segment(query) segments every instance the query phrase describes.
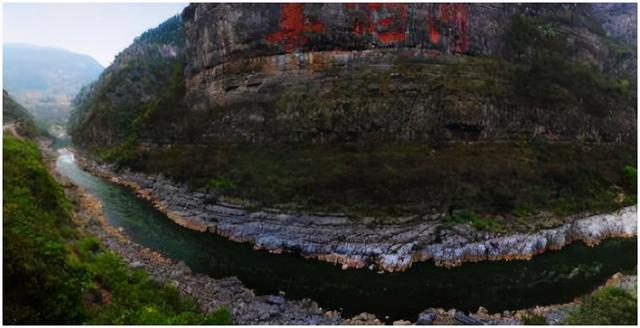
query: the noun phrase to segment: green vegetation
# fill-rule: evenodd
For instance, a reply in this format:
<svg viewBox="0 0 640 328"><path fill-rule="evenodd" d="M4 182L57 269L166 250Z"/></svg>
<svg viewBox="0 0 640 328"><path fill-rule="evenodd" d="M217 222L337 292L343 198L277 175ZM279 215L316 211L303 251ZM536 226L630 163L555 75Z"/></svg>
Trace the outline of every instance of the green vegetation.
<svg viewBox="0 0 640 328"><path fill-rule="evenodd" d="M148 30L135 39L135 42L141 42L151 44L165 44L184 45L184 33L182 27L182 22L181 15L176 15L161 23L158 27Z"/></svg>
<svg viewBox="0 0 640 328"><path fill-rule="evenodd" d="M106 75L88 90L84 91L79 98L70 118L69 125L72 136L82 135L81 142L86 143L104 144L103 138L110 140L115 144L129 142L128 138L135 137L140 124L154 112L161 98L169 90L173 91L176 86L172 78L179 63L179 59L167 60L155 58L142 59L132 59L127 61L117 70ZM110 139L101 133L91 134L92 128L97 128L114 132Z"/></svg>
<svg viewBox="0 0 640 328"><path fill-rule="evenodd" d="M637 299L635 291L631 292L617 287L605 287L592 294L585 297L575 311L572 311L566 321L567 324L574 325L637 325Z"/></svg>
<svg viewBox="0 0 640 328"><path fill-rule="evenodd" d="M75 250L79 260L77 264L90 274L93 280L85 284L85 290L83 301L89 314L88 324L183 324L231 324L229 311L221 310L207 316L201 314L197 305L194 300L183 300L175 288L168 286L161 286L149 279L146 273L142 270L129 270L121 259L111 252L104 251L97 240L91 236L79 241Z"/></svg>
<svg viewBox="0 0 640 328"><path fill-rule="evenodd" d="M13 137L5 135L3 139L3 263L4 267L3 278L12 287L4 289L4 323L14 324L39 323L65 323L80 322L83 318L83 310L79 301L82 291L80 287L85 279L84 273L70 263L69 250L64 239L75 237L75 232L68 223L70 216L70 205L64 196L62 189L48 174L40 158L38 150L32 142L22 142Z"/></svg>
<svg viewBox="0 0 640 328"><path fill-rule="evenodd" d="M629 184L632 186L633 190L637 190L637 170L635 167L628 165L625 168L625 172L629 180Z"/></svg>
<svg viewBox="0 0 640 328"><path fill-rule="evenodd" d="M538 315L527 315L523 320L524 325L547 325L547 323L545 317Z"/></svg>
<svg viewBox="0 0 640 328"><path fill-rule="evenodd" d="M545 108L565 109L572 108L582 108L586 113L597 116L604 116L608 111L623 107L632 107L635 103L635 87L630 85L630 78L625 76L610 76L601 72L598 68L573 60L570 47L565 34L555 31L552 17L537 18L520 15L513 15L510 27L504 37L506 58L515 64L509 73L518 103ZM624 49L615 48L621 56L627 56Z"/></svg>
<svg viewBox="0 0 640 328"><path fill-rule="evenodd" d="M465 210L455 212L451 215L446 216L442 222L443 228L449 228L457 224L463 224L468 223L472 226L478 230L484 231L499 232L505 232L505 227L502 221L496 218L487 216L482 216L472 212Z"/></svg>
<svg viewBox="0 0 640 328"><path fill-rule="evenodd" d="M175 287L161 286L154 282L141 270L130 270L117 256L103 248L95 238L82 236L71 223L71 205L65 196L62 188L47 172L36 145L30 141L21 141L9 135L3 137L3 202L3 279L6 287L3 297L4 324L230 324L229 311L222 310L210 315L202 315L194 301L181 298Z"/></svg>
<svg viewBox="0 0 640 328"><path fill-rule="evenodd" d="M137 138L140 127L160 114L159 119L164 119L163 112L160 108L174 111L183 107L177 105L182 100L185 90L180 53L184 40L181 17L176 15L153 29L148 30L136 39L132 47L139 46L144 55L131 55L123 52L116 65L107 68L98 81L83 89L74 100L74 107L69 120L70 135L79 143L83 145L107 144L111 145L122 144L131 145L131 138ZM177 58L166 58L160 45L174 45L178 49ZM173 115L180 115L175 111Z"/></svg>
<svg viewBox="0 0 640 328"><path fill-rule="evenodd" d="M21 135L27 137L33 137L38 133L38 129L36 126L33 115L27 111L24 107L12 99L12 97L3 89L3 124L8 124L12 123L15 124L17 132Z"/></svg>
<svg viewBox="0 0 640 328"><path fill-rule="evenodd" d="M527 217L545 210L564 215L588 211L606 211L634 203L636 193L623 169L627 163L635 162L633 150L624 146L559 144L515 142L498 144L455 144L430 146L423 144L392 143L331 145L309 145L292 148L271 149L267 147L213 145L209 147L174 146L160 149L136 150L134 158L122 158L121 165L147 173L162 173L176 180L186 182L195 189L209 189L221 196L254 201L259 205L290 207L323 211L343 211L358 216L380 216L419 213L448 213L450 209L467 211L479 216L472 221L476 227L484 230L501 231L511 226L536 225Z"/></svg>

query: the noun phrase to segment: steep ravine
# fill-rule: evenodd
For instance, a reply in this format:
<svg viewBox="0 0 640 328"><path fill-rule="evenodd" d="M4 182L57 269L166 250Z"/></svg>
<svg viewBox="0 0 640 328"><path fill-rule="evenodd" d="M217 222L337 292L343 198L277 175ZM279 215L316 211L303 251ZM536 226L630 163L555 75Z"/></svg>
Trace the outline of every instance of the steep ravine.
<svg viewBox="0 0 640 328"><path fill-rule="evenodd" d="M393 224L376 224L373 219L356 219L339 214L284 213L269 209L254 211L230 204L208 201L207 194L189 191L186 186L174 183L160 176L151 176L123 171L116 174L109 165L100 164L76 152L76 157L82 168L92 173L133 189L138 196L151 202L155 208L179 225L197 231L208 231L234 241L251 243L257 249L263 249L278 253L284 251L298 253L302 256L342 265L343 269L368 267L391 272L408 270L413 263L431 260L438 266L453 267L469 262L523 259L528 259L547 250L557 250L575 241L582 241L589 245L595 245L607 238L637 236L637 205L623 208L613 213L583 217L575 216L566 218L561 226L532 233L504 235L477 231L467 226L462 226L443 236L436 233L437 226L435 218L425 217L411 217L397 218Z"/></svg>

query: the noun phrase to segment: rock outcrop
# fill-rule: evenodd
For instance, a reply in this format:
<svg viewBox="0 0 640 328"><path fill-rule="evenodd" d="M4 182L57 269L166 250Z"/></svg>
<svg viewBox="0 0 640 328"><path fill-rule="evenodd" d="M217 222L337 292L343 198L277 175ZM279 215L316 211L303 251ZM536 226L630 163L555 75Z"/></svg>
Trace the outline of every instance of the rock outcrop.
<svg viewBox="0 0 640 328"><path fill-rule="evenodd" d="M444 234L438 230L440 223L436 217L416 216L397 218L393 221L386 219L383 225L371 218L358 220L339 214L286 213L268 209L256 211L229 204L208 201L209 197L206 193L190 192L185 185L178 184L159 176L152 176L124 171L115 174L108 165L100 165L77 154L76 160L84 169L113 182L133 189L138 196L149 201L158 209L179 225L198 231L208 231L234 241L252 243L256 249L263 249L275 252L295 252L307 257L338 264L345 268L375 268L387 271L405 271L415 262L432 260L436 265L452 267L469 261L528 259L547 250L557 250L574 241L582 241L589 245L595 245L605 238L637 236L637 206L627 207L613 213L582 217L576 216L565 218L565 223L557 227L526 234L503 235L477 231L466 224Z"/></svg>
<svg viewBox="0 0 640 328"><path fill-rule="evenodd" d="M563 55L621 79L635 75L635 7L627 5L548 4L218 4L191 4L182 14L183 26L173 26L165 33L183 38L180 42L138 40L121 54L96 84L75 102L78 112L73 119L72 129L75 142L81 145L113 146L134 135L140 144L151 147L173 144L299 143L303 142L324 143L376 139L426 142L483 140L509 140L535 137L555 141L621 142L635 140L635 102L621 103L609 94L595 95L574 85L561 85L548 90L563 100L546 103L529 103L516 96L514 88L525 73L511 74L507 68L511 59L530 56L531 49L512 49L537 44L544 47L563 38L569 50ZM170 82L171 73L130 72L123 60L157 61L159 65L174 65L174 54L180 55L186 89L184 103L168 105L162 114L149 110L152 98L159 98L154 84ZM122 121L99 115L109 103L119 104L126 98L126 106L112 105L114 112L129 112ZM119 73L129 84L106 86L112 73ZM513 25L513 17L527 17L528 27ZM141 118L158 114L160 118L146 125ZM509 38L517 28L524 28L524 34ZM590 95L587 105L579 100ZM543 33L537 36L528 35L532 31ZM145 79L157 81L150 85Z"/></svg>
<svg viewBox="0 0 640 328"><path fill-rule="evenodd" d="M246 142L268 144L279 142L306 142L323 143L375 139L411 141L507 140L538 137L550 140L616 142L632 139L635 132L633 109L620 107L595 115L589 114L579 105L561 109L559 104L529 105L514 99L511 84L518 83L503 75L500 65L484 67L482 62L462 59L451 61L442 60L456 54L505 58L509 50L504 37L510 32L512 16L521 15L541 20L534 28L548 27L566 36L576 60L605 68L613 57L602 28L595 20L614 8L577 5L451 4L199 4L189 6L183 14L186 39L186 56L187 106L193 111L214 111L220 116L200 130L202 143ZM615 35L628 23L628 17L608 15L602 19ZM472 84L473 93L463 87ZM636 11L626 7L632 17Z"/></svg>

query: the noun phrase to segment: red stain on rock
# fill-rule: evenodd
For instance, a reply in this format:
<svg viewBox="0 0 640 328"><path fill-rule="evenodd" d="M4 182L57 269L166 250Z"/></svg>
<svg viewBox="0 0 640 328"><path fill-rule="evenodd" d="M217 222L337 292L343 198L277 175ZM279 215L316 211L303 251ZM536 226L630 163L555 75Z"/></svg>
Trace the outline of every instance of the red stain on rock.
<svg viewBox="0 0 640 328"><path fill-rule="evenodd" d="M441 35L436 24L435 19L431 18L430 20L429 18L429 33L428 31L429 41L433 44L439 44L441 39Z"/></svg>
<svg viewBox="0 0 640 328"><path fill-rule="evenodd" d="M324 24L320 22L309 22L304 13L304 4L299 3L281 4L282 10L280 20L280 31L271 34L266 36L265 40L270 43L277 43L284 41L286 50L291 51L298 47L304 46L308 44L309 40L307 33L321 33L324 29Z"/></svg>
<svg viewBox="0 0 640 328"><path fill-rule="evenodd" d="M353 32L357 34L371 34L378 32L377 38L384 43L389 43L403 41L405 40L405 31L408 14L408 4L400 4L370 3L368 4L345 4L346 8L352 10L358 10L364 13L364 19L356 18L354 25ZM373 14L375 11L376 15Z"/></svg>
<svg viewBox="0 0 640 328"><path fill-rule="evenodd" d="M392 18L388 17L386 18L381 19L377 22L382 26L388 26L392 24L393 22Z"/></svg>
<svg viewBox="0 0 640 328"><path fill-rule="evenodd" d="M384 32L379 34L379 38L381 42L387 43L404 41L406 37L406 33L405 32L407 23L408 13L408 4L386 4L385 6L389 12L390 11L393 16L382 19L379 23L382 26L387 26L391 25L395 23L396 28L390 31ZM392 17L397 17L397 20L394 21ZM387 19L389 24L385 24Z"/></svg>
<svg viewBox="0 0 640 328"><path fill-rule="evenodd" d="M459 53L466 52L469 47L469 12L468 5L459 3L453 4L444 4L440 4L440 16L443 23L454 25L457 30L457 38L454 51Z"/></svg>
<svg viewBox="0 0 640 328"><path fill-rule="evenodd" d="M370 34L374 32L375 32L375 27L371 24L366 23L362 23L357 17L354 24L353 32L360 35L365 34Z"/></svg>
<svg viewBox="0 0 640 328"><path fill-rule="evenodd" d="M353 33L360 35L370 35L379 42L386 44L402 42L406 39L409 14L409 4L387 3L348 3L343 6L354 18ZM445 47L447 52L454 53L463 53L468 51L470 42L469 25L469 10L468 5L459 3L451 4L442 3L429 6L429 12L421 11L426 15L428 28L426 38L432 44ZM311 33L322 33L324 29L324 23L311 21L304 13L304 4L298 3L281 4L280 30L265 37L267 43L282 45L286 51L291 51L309 44Z"/></svg>
<svg viewBox="0 0 640 328"><path fill-rule="evenodd" d="M405 40L405 33L403 32L394 31L391 31L387 32L383 32L378 34L379 40L385 43L389 43L403 41Z"/></svg>

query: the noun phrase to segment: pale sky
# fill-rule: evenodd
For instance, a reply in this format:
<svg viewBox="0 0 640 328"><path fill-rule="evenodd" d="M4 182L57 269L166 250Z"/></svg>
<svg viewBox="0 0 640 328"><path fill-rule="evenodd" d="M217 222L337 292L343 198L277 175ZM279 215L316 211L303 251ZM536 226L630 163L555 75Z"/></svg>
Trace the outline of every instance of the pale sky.
<svg viewBox="0 0 640 328"><path fill-rule="evenodd" d="M95 3L91 4L83 3L3 3L3 43L26 43L38 45L63 48L71 51L92 56L105 67L109 65L117 54L133 42L134 38L150 28L155 27L168 18L181 12L188 3Z"/></svg>

